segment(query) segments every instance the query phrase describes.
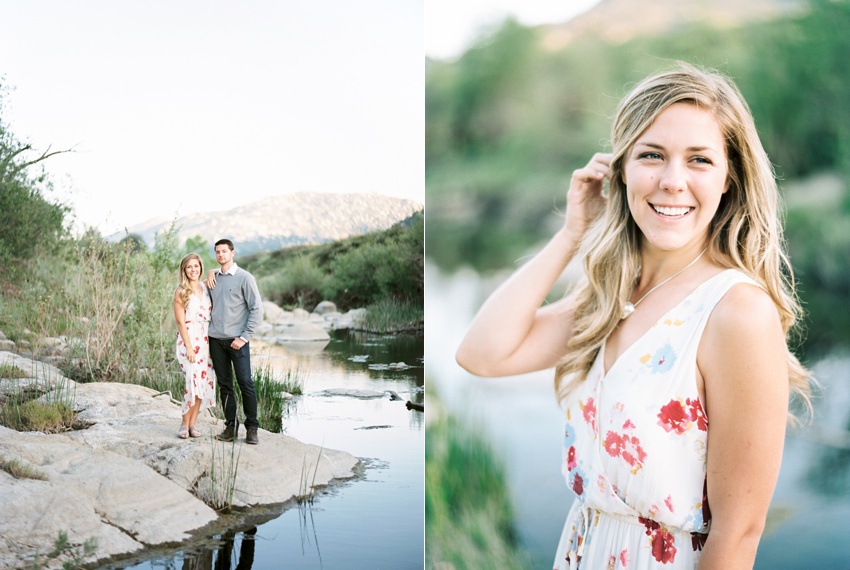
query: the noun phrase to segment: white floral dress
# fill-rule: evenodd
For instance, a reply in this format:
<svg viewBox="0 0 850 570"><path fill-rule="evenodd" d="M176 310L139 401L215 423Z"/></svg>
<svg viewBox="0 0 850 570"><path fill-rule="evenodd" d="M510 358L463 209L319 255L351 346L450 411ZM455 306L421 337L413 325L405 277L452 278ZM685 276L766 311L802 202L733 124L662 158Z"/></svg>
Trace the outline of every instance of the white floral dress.
<svg viewBox="0 0 850 570"><path fill-rule="evenodd" d="M208 332L212 306L211 298L207 287L202 284L202 295L190 295L188 305L185 310L185 324L197 358L193 364L188 361L186 347L178 330L176 341L176 353L177 359L185 378L185 390L182 405L182 414L186 415L196 398L201 398L201 411L216 405L215 374L210 356Z"/></svg>
<svg viewBox="0 0 850 570"><path fill-rule="evenodd" d="M706 451L709 421L699 398L696 382L696 355L701 336L713 308L735 283L755 283L738 270L727 270L707 280L673 308L631 346L604 372L604 343L586 379L567 397L562 471L570 489L577 495L566 521L554 563L554 569L615 570L694 569L708 532L710 516L706 495Z"/></svg>

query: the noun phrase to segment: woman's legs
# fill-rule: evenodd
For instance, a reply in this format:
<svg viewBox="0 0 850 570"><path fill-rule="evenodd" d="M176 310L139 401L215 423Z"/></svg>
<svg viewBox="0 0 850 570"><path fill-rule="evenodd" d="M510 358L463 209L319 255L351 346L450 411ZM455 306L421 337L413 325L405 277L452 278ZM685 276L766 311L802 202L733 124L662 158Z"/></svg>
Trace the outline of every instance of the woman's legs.
<svg viewBox="0 0 850 570"><path fill-rule="evenodd" d="M196 397L193 404L187 413L185 417L189 418L188 419L188 425L190 429L190 434L194 437L198 437L200 435L195 435L191 433L191 432L195 427L199 414L202 401L199 397Z"/></svg>

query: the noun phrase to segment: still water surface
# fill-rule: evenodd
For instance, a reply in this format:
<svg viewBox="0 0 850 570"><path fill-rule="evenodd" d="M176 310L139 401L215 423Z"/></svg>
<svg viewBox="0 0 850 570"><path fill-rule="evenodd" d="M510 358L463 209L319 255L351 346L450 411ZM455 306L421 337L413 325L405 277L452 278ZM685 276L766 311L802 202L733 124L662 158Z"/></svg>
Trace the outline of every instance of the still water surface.
<svg viewBox="0 0 850 570"><path fill-rule="evenodd" d="M307 375L303 395L292 402L283 423L286 433L304 442L346 451L365 461L361 476L320 491L311 506L285 505L270 513L259 508L223 533L209 536L170 553L153 555L141 562L107 568L208 570L214 568L246 570L348 568L403 569L423 568L424 553L424 425L422 412L407 409L405 402L423 403L423 336L381 336L338 331L327 346L304 346L256 345L251 348L254 363L267 360L279 375L290 369L299 369ZM395 392L403 399L399 401L383 397L371 399L327 395L325 391L339 388ZM409 367L393 366L401 361Z"/></svg>
<svg viewBox="0 0 850 570"><path fill-rule="evenodd" d="M515 517L515 523L521 546L529 552L535 568L550 568L566 515L574 498L559 475L564 419L554 400L552 371L507 378L487 379L471 377L454 362L454 353L477 308L507 275L484 279L471 271L461 271L451 276L440 273L436 268L426 266L426 320L429 330L441 331L439 335L427 335L428 385L433 387L448 409L481 434L503 462ZM850 522L850 357L837 354L812 365L824 389L815 401L816 415L810 427L789 431L778 482L754 569L763 570L850 569L850 542L847 538Z"/></svg>

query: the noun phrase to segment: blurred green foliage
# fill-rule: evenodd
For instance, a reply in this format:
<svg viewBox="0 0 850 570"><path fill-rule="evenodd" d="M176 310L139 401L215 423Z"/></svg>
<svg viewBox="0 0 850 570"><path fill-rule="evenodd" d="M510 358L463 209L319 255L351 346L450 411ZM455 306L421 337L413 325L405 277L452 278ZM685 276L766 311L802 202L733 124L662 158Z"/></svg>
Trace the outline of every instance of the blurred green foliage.
<svg viewBox="0 0 850 570"><path fill-rule="evenodd" d="M435 397L429 394L427 404L431 419L426 426L425 527L426 553L426 568L483 569L519 569L531 567L528 558L518 545L512 524L512 512L503 468L483 438L451 416L445 414Z"/></svg>
<svg viewBox="0 0 850 570"><path fill-rule="evenodd" d="M545 48L541 30L525 27L509 19L454 61L429 60L426 64L426 181L429 212L426 249L429 260L448 272L466 264L481 272L516 266L518 260L553 234L560 223L570 172L587 163L594 152L610 150L610 121L619 100L636 81L679 60L715 68L735 79L751 108L763 142L783 185L824 172L831 172L841 179L843 199L826 207L799 202L788 209L786 233L809 318L807 339L802 349L820 350L850 341L850 312L834 310L850 299L850 280L847 183L850 169L850 50L850 1L813 0L804 14L721 29L686 23L661 36L639 36L617 46L589 33L575 38L565 49Z"/></svg>

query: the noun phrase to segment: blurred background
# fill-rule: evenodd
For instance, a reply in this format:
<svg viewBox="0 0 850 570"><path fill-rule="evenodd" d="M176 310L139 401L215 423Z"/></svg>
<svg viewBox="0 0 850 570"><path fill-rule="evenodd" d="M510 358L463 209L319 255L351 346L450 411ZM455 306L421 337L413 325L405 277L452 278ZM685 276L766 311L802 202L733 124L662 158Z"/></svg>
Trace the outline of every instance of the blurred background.
<svg viewBox="0 0 850 570"><path fill-rule="evenodd" d="M471 377L454 363L455 350L475 312L492 290L554 234L561 221L569 175L595 152L608 150L610 120L617 102L635 82L679 59L718 69L734 78L750 105L764 145L776 169L785 208L785 237L807 316L794 350L820 381L812 423L789 431L780 476L755 568L848 568L850 545L845 537L850 510L850 112L850 2L844 0L660 1L640 6L627 0L601 0L569 20L530 24L511 17L488 23L465 48L452 55L430 55L426 60L426 347L426 559L428 568L541 568L550 565L572 498L559 474L563 420L554 400L552 371L512 378L484 379ZM426 17L426 38L440 27Z"/></svg>

